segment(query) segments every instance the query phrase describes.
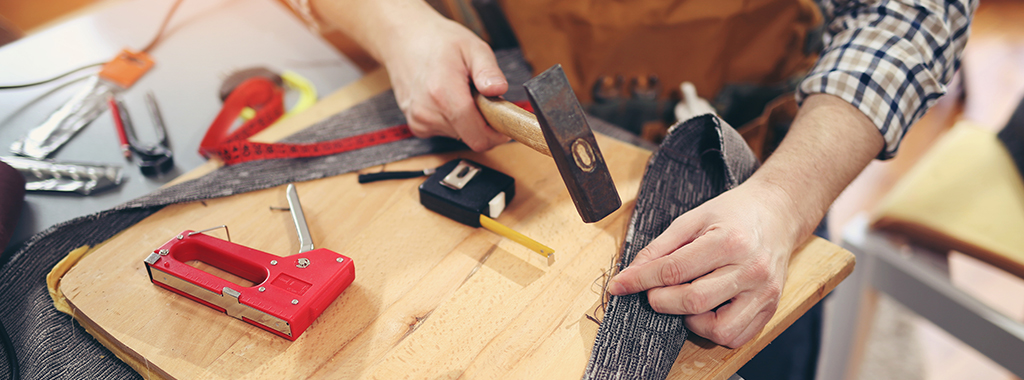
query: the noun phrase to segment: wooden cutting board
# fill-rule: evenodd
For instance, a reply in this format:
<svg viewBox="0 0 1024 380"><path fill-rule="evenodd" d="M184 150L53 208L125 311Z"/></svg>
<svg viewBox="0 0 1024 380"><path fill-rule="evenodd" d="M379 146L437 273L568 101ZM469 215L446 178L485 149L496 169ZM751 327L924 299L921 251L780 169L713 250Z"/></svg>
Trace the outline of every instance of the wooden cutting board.
<svg viewBox="0 0 1024 380"><path fill-rule="evenodd" d="M151 251L182 231L228 224L233 242L285 257L297 251L298 242L289 213L269 208L287 205L283 186L229 197L169 206L95 248L64 275L57 286L79 323L147 378L203 379L396 378L536 378L579 379L585 366L599 325L587 318L600 308L601 278L619 251L649 152L600 135L598 140L625 205L603 221L590 225L582 223L551 159L518 144L507 144L485 153L463 152L420 157L386 165L388 170L412 170L437 166L456 157L469 158L515 177L516 197L498 221L555 249L557 258L551 267L543 257L489 231L461 225L420 206L417 189L423 178L358 184L354 173L296 184L315 244L353 258L356 266L356 280L297 341L291 342L151 284L142 261ZM697 337L686 343L671 377L725 379L852 271L853 255L816 237L794 253L778 313L758 338L738 350L724 348ZM209 233L225 238L222 230Z"/></svg>

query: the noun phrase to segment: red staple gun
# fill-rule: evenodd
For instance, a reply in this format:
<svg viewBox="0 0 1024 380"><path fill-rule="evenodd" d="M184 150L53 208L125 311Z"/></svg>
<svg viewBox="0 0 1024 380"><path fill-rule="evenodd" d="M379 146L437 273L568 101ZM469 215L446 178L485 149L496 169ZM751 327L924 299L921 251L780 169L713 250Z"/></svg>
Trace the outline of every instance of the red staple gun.
<svg viewBox="0 0 1024 380"><path fill-rule="evenodd" d="M314 249L294 185L287 186L287 199L299 235L300 249L298 254L281 257L230 242L230 233L227 241L202 233L223 226L201 231L186 230L155 250L145 260L150 279L155 284L290 340L296 340L324 310L353 282L355 275L354 263L350 258L323 248ZM197 260L250 281L255 284L246 288L190 265Z"/></svg>

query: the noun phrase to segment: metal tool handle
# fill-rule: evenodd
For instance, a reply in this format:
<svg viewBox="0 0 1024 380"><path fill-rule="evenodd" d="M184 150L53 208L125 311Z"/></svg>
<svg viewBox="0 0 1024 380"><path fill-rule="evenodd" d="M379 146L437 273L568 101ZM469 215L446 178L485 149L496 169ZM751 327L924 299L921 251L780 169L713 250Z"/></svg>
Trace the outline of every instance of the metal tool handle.
<svg viewBox="0 0 1024 380"><path fill-rule="evenodd" d="M551 156L551 152L535 115L500 97L486 97L474 91L475 102L489 125L497 131L547 156Z"/></svg>
<svg viewBox="0 0 1024 380"><path fill-rule="evenodd" d="M90 123L101 113L106 110L107 98L117 92L116 86L112 85L96 76L90 76L85 87L51 115L40 125L29 131L27 135L12 144L10 148L13 153L37 159L44 159L70 140L73 135Z"/></svg>
<svg viewBox="0 0 1024 380"><path fill-rule="evenodd" d="M153 93L151 91L146 93L145 97L147 108L149 111L157 136L158 142L161 146L169 148L170 147L167 135L166 127L158 104Z"/></svg>
<svg viewBox="0 0 1024 380"><path fill-rule="evenodd" d="M365 173L358 175L357 179L360 184L368 183L385 180L415 178L430 175L434 173L435 168L424 169L426 170L414 171L391 171L387 172Z"/></svg>
<svg viewBox="0 0 1024 380"><path fill-rule="evenodd" d="M299 253L303 253L314 249L312 240L294 184L288 184L286 192L287 200L289 205L290 211L298 233L300 248Z"/></svg>

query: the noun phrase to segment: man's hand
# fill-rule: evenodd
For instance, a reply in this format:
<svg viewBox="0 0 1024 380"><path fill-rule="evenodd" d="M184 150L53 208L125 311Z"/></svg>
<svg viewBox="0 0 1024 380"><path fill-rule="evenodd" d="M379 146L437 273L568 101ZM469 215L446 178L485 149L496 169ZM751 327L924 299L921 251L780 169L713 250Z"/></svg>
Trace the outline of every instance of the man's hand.
<svg viewBox="0 0 1024 380"><path fill-rule="evenodd" d="M390 76L399 106L404 113L412 131L417 137L444 136L460 139L475 151L485 151L510 139L495 131L486 124L472 97L470 88L471 84L484 96L498 96L504 94L509 85L498 66L493 52L488 45L463 26L439 16L427 17L422 24L416 26L416 31L405 37L397 38L385 55L384 61Z"/></svg>
<svg viewBox="0 0 1024 380"><path fill-rule="evenodd" d="M657 312L686 315L686 325L690 330L719 344L735 348L754 338L773 316L780 299L790 256L793 250L810 235L833 201L882 148L883 140L874 123L856 108L839 98L829 95L815 94L806 99L783 142L764 165L745 182L678 217L665 231L640 252L630 265L612 279L608 291L614 295L631 294L646 290L649 303Z"/></svg>
<svg viewBox="0 0 1024 380"><path fill-rule="evenodd" d="M322 17L337 26L354 39L387 68L399 106L405 115L411 130L418 137L445 136L460 139L475 151L485 151L510 139L488 126L476 106L471 94L471 84L484 96L499 96L506 92L508 84L489 46L465 27L440 15L424 1L380 0L314 0L314 6Z"/></svg>
<svg viewBox="0 0 1024 380"><path fill-rule="evenodd" d="M685 322L690 331L723 345L736 348L756 336L774 314L781 294L790 255L797 237L787 213L791 201L779 189L756 182L748 182L711 200L677 218L664 232L638 253L632 264L613 279L608 290L613 295L630 294L646 290L649 303L656 312L687 315Z"/></svg>

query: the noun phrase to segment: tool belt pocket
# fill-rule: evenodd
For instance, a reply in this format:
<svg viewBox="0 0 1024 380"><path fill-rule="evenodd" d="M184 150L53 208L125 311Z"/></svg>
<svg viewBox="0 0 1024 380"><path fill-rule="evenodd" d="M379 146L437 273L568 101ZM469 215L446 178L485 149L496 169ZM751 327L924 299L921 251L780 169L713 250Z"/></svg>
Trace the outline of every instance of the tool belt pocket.
<svg viewBox="0 0 1024 380"><path fill-rule="evenodd" d="M760 161L764 162L778 146L787 132L795 117L799 107L793 93L785 93L768 103L761 115L737 128L737 130L747 143Z"/></svg>
<svg viewBox="0 0 1024 380"><path fill-rule="evenodd" d="M604 0L563 1L545 0L522 0L504 3L504 10L525 57L535 70L541 70L557 63L562 65L581 102L585 104L595 100L590 92L604 78L622 77L625 83L638 79L656 78L661 85L650 89L659 99L671 98L681 82L690 81L704 97L713 98L724 85L731 83L748 83L760 85L779 83L811 67L816 60L818 51L809 45L810 38L821 24L822 18L815 3L809 0L768 0L753 2L738 0L703 1L695 0L612 1Z"/></svg>

